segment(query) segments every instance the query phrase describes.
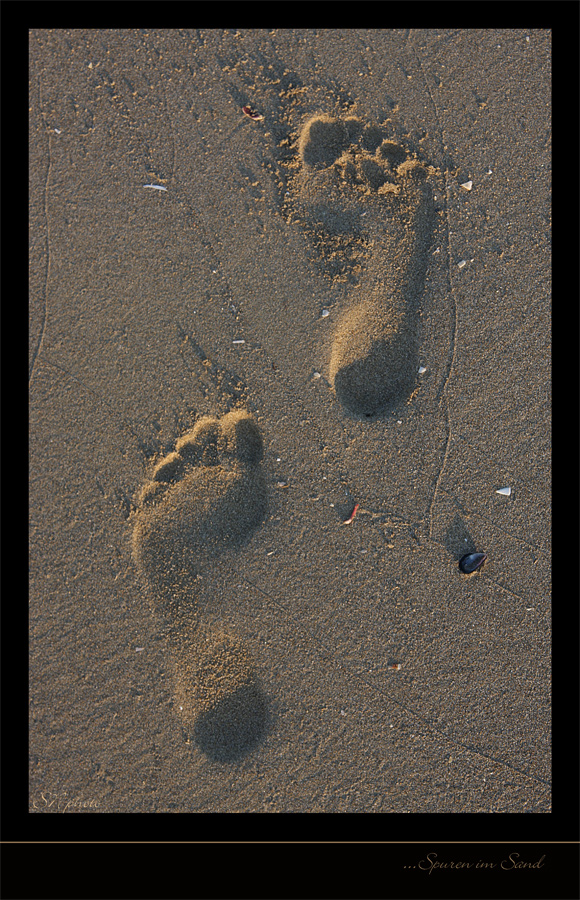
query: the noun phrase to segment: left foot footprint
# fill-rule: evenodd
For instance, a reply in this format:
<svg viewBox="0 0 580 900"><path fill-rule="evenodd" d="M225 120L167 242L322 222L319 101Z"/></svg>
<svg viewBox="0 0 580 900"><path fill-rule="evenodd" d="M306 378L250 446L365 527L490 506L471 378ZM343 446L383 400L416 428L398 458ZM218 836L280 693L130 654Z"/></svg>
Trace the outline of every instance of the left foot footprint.
<svg viewBox="0 0 580 900"><path fill-rule="evenodd" d="M265 484L259 465L262 453L262 439L254 418L248 412L236 410L219 419L202 417L192 431L178 440L174 451L160 461L142 490L133 533L133 554L140 570L152 587L156 601L170 611L172 625L170 643L175 669L176 703L177 710L203 750L211 757L222 760L233 759L246 752L259 741L266 724L266 705L258 686L251 657L234 639L223 634L215 634L198 624L192 585L204 564L211 565L223 550L245 544L264 517L266 506Z"/></svg>

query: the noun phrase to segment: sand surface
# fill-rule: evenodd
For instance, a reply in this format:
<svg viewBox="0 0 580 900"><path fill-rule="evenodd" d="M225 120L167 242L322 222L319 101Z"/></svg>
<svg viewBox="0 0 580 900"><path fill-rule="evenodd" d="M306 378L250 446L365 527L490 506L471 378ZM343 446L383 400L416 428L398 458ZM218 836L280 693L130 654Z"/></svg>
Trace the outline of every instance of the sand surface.
<svg viewBox="0 0 580 900"><path fill-rule="evenodd" d="M32 31L30 39L30 807L52 813L74 797L85 812L212 812L545 813L551 811L550 616L550 359L551 45L549 31L290 31ZM460 575L457 560L469 551L485 551L489 559L475 575ZM193 429L203 416L216 423L199 442Z"/></svg>

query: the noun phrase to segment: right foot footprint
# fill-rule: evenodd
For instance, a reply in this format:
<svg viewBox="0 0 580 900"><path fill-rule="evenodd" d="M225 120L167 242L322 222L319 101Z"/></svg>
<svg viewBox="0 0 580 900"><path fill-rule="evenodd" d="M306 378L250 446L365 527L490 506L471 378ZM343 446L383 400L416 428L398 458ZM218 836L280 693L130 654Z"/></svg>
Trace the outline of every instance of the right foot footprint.
<svg viewBox="0 0 580 900"><path fill-rule="evenodd" d="M302 167L299 189L309 227L328 232L330 238L354 232L366 231L371 250L365 288L337 324L330 362L330 376L336 395L346 409L357 415L370 416L386 408L393 408L413 392L418 368L418 324L420 299L422 294L434 224L433 194L425 176L435 170L425 168L413 155L387 136L383 128L362 123L358 118L339 119L323 115L308 119L301 132L299 150Z"/></svg>
<svg viewBox="0 0 580 900"><path fill-rule="evenodd" d="M266 506L265 484L259 465L262 453L262 439L254 418L240 410L228 413L220 420L210 417L201 417L192 431L177 441L175 450L158 463L141 492L133 533L133 553L139 569L152 588L156 602L171 613L170 645L175 669L176 709L204 752L213 758L224 761L236 758L256 744L262 735L266 724L266 704L257 683L251 658L236 640L199 626L193 587L201 567L212 565L223 550L240 547L247 542L264 517Z"/></svg>

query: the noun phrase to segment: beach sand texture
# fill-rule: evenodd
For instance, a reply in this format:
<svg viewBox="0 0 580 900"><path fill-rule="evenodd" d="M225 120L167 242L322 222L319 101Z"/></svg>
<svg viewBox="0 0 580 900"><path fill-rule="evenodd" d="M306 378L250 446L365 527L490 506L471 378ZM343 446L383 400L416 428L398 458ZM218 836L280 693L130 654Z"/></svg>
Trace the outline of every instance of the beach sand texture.
<svg viewBox="0 0 580 900"><path fill-rule="evenodd" d="M85 812L547 812L551 811L550 612L550 374L551 44L549 31L489 30L31 31L30 50L30 807L55 812L41 797L85 799ZM469 577L459 572L458 559L475 550L489 554L482 568Z"/></svg>

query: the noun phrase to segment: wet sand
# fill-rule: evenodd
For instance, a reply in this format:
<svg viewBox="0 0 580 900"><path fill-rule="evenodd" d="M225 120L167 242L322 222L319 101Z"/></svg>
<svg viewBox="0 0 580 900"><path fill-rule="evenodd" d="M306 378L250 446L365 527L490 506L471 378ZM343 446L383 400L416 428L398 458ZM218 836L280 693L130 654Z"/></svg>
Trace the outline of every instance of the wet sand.
<svg viewBox="0 0 580 900"><path fill-rule="evenodd" d="M551 44L547 31L32 31L30 35L30 652L30 808L52 813L70 797L86 812L546 813L551 811L550 608L550 406ZM459 573L458 560L472 550L489 554L484 567L470 577Z"/></svg>

